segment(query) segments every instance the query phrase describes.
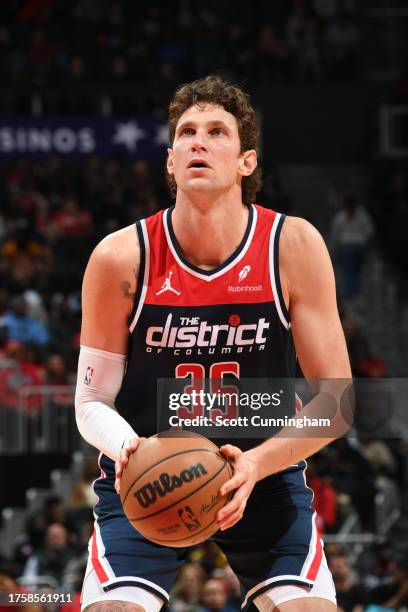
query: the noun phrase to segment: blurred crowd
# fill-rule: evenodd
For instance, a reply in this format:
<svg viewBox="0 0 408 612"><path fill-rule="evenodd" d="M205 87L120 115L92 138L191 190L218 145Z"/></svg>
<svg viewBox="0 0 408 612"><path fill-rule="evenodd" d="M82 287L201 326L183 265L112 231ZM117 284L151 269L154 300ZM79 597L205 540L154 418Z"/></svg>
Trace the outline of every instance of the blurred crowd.
<svg viewBox="0 0 408 612"><path fill-rule="evenodd" d="M3 82L16 85L30 83L36 86L67 85L71 88L84 83L102 83L106 86L137 81L147 86L173 87L179 83L209 72L221 71L231 78L240 79L244 73L255 83L268 83L274 81L351 79L360 73L360 31L358 23L357 2L349 0L279 0L235 6L227 0L209 1L197 4L190 0L178 0L172 3L156 0L142 4L124 0L76 0L68 3L61 0L7 0L2 7L2 25L0 29L0 63Z"/></svg>
<svg viewBox="0 0 408 612"><path fill-rule="evenodd" d="M169 203L162 168L149 167L143 160L130 163L91 158L83 165L66 165L58 158L52 158L45 162L31 162L20 160L4 164L0 170L0 194L2 205L0 212L0 356L2 363L0 370L0 405L16 406L18 392L25 386L71 384L73 380L79 345L81 279L92 248L106 234L153 212Z"/></svg>

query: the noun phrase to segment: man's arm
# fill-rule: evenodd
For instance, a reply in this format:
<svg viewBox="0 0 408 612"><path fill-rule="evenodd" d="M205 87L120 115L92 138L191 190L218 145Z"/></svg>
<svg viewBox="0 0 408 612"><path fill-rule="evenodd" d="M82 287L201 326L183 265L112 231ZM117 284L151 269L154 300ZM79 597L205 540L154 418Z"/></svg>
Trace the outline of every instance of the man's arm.
<svg viewBox="0 0 408 612"><path fill-rule="evenodd" d="M280 241L280 270L282 289L287 307L290 313L292 331L297 355L304 374L318 392L312 400L297 414L296 418L311 417L333 417L330 429L319 431L315 428L302 428L300 437L298 428L285 427L277 435L245 453L230 444L222 448L222 452L234 461L235 473L232 479L221 488L221 495L236 489L233 500L218 514L221 530L231 527L242 515L248 497L256 481L283 470L315 453L347 430L349 426L340 413L340 404L344 399L351 382L351 373L345 340L337 308L334 276L330 258L323 240L315 228L303 219L288 217L283 226Z"/></svg>
<svg viewBox="0 0 408 612"><path fill-rule="evenodd" d="M95 348L120 354L126 354L129 336L128 319L132 309L135 296L140 255L137 234L133 225L108 236L99 243L91 255L84 275L82 291L82 311L81 344Z"/></svg>
<svg viewBox="0 0 408 612"><path fill-rule="evenodd" d="M131 226L108 236L96 247L90 258L84 277L82 293L82 311L81 348L78 365L78 373L75 403L77 423L80 432L87 441L116 461L120 455L122 447L138 436L131 427L115 410L114 403L121 386L126 364L126 357L129 334L128 325L128 318L132 310L136 288L136 280L139 263L139 250L135 228Z"/></svg>
<svg viewBox="0 0 408 612"><path fill-rule="evenodd" d="M329 429L319 431L314 427L301 429L286 427L273 438L256 448L248 451L248 457L261 465L260 478L282 470L313 454L348 430L349 424L340 413L340 407L350 416L347 393L351 383L351 371L346 344L337 308L334 273L326 246L319 232L304 219L288 217L282 228L280 251L280 269L284 296L290 313L292 332L298 359L304 375L318 394L297 414L297 418L312 417L333 418Z"/></svg>

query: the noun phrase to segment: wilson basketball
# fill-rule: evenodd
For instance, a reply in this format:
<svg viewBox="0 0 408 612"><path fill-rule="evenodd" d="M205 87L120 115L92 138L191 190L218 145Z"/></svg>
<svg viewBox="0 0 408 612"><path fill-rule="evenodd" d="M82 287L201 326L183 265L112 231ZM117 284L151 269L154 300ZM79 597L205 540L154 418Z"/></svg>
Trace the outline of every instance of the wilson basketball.
<svg viewBox="0 0 408 612"><path fill-rule="evenodd" d="M136 452L131 455L122 475L120 496L126 516L136 530L155 543L173 547L184 547L199 543L205 540L218 530L216 514L229 500L231 496L219 496L219 489L232 475L232 469L227 459L221 455L217 446L205 437L187 431L171 431L158 434L141 442Z"/></svg>

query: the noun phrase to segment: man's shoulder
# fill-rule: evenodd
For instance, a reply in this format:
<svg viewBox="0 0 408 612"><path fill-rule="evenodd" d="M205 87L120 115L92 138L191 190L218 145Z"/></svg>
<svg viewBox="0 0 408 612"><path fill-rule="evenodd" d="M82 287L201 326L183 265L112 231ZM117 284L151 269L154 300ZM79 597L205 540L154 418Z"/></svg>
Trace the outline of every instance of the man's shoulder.
<svg viewBox="0 0 408 612"><path fill-rule="evenodd" d="M286 216L282 229L282 240L289 243L292 246L304 247L309 245L312 246L318 243L321 244L323 240L320 233L313 224L303 218L294 216Z"/></svg>
<svg viewBox="0 0 408 612"><path fill-rule="evenodd" d="M96 261L111 268L128 264L130 261L134 266L135 258L139 258L139 242L136 229L134 224L108 234L96 246L91 257Z"/></svg>
<svg viewBox="0 0 408 612"><path fill-rule="evenodd" d="M318 269L323 273L321 265L328 257L327 247L319 231L308 221L302 218L289 216L285 220L283 225L280 239L279 254L281 271L286 278L291 280L291 284L303 283L305 278L310 278L311 272Z"/></svg>

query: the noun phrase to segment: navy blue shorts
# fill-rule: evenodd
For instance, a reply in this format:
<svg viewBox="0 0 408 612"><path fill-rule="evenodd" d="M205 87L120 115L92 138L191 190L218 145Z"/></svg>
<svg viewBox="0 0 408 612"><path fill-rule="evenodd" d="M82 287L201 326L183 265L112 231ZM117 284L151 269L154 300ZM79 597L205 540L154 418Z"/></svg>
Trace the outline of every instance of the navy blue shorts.
<svg viewBox="0 0 408 612"><path fill-rule="evenodd" d="M212 538L225 554L231 567L240 580L244 610L248 608L254 598L275 586L286 584L297 584L312 588L322 557L322 544L316 528L314 511L311 507L313 493L306 485L304 476L305 462L257 483L248 501L243 518L231 528L223 532L217 532ZM124 514L119 497L113 487L114 479L114 463L103 455L100 460L102 475L94 487L99 500L95 508L95 529L90 545L92 563L104 591L108 592L120 586L138 586L150 591L167 602L177 572L184 561L189 549L180 549L157 545L147 540L131 526Z"/></svg>

